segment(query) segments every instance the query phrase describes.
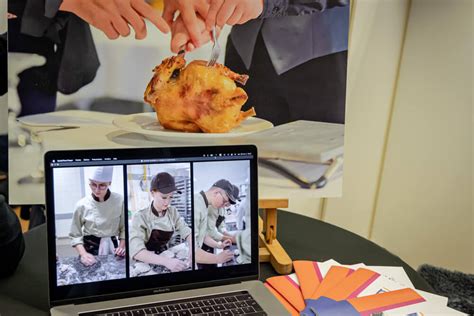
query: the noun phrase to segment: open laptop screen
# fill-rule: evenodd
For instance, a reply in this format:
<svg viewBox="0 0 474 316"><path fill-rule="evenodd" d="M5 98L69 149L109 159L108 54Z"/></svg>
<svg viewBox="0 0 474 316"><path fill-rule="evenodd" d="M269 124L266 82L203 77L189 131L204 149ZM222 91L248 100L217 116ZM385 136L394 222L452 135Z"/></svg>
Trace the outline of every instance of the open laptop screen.
<svg viewBox="0 0 474 316"><path fill-rule="evenodd" d="M211 147L191 147L128 149L48 152L45 157L50 296L52 305L116 297L157 293L256 278L258 274L257 213L258 202L257 181L257 155L255 146L215 146Z"/></svg>

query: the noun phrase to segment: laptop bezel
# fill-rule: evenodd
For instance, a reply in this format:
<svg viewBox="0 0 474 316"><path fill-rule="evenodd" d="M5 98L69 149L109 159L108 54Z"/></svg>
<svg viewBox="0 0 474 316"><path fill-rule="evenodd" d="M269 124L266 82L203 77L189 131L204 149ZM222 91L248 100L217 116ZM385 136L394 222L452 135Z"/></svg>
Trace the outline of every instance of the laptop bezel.
<svg viewBox="0 0 474 316"><path fill-rule="evenodd" d="M258 189L257 148L253 145L239 145L237 146L210 146L188 147L144 148L51 151L46 153L44 157L46 207L47 213L48 270L49 290L50 307L67 304L77 304L112 299L155 294L159 293L221 285L258 279L259 269L258 246ZM214 270L198 270L143 277L130 278L63 286L57 286L56 267L56 257L54 192L53 172L52 161L59 161L69 159L100 159L106 157L115 157L119 160L168 158L199 157L205 155L234 154L236 153L249 153L253 157L249 159L250 165L251 238L251 246L252 252L250 264L239 265L218 268ZM125 191L127 185L124 177ZM194 206L193 211L193 223L194 221Z"/></svg>

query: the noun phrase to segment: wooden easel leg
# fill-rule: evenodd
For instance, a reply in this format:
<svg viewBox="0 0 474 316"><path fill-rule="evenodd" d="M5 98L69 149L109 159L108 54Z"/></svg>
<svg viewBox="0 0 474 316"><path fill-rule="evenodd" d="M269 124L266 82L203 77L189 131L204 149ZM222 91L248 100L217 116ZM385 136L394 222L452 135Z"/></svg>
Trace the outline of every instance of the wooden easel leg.
<svg viewBox="0 0 474 316"><path fill-rule="evenodd" d="M263 208L265 213L265 221L259 216L259 257L261 262L270 262L278 274L288 274L292 272L292 261L286 252L276 238L277 232L277 208L283 208L288 207L288 200L260 200L259 203L260 208ZM266 231L263 231L264 227Z"/></svg>

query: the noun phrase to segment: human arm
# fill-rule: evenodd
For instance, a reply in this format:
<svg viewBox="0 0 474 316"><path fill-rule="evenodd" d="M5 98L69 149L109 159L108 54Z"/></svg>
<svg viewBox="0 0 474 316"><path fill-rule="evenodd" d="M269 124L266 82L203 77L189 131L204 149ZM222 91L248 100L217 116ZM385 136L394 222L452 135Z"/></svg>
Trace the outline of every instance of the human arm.
<svg viewBox="0 0 474 316"><path fill-rule="evenodd" d="M236 236L233 235L227 232L224 232L223 234L223 238L224 242L226 240L231 240L229 241L233 244L236 244Z"/></svg>
<svg viewBox="0 0 474 316"><path fill-rule="evenodd" d="M87 266L93 265L96 261L95 257L91 254L86 251L83 245L83 233L82 228L84 224L84 207L78 203L76 206L71 224L69 236L71 239L71 244L79 255L81 263Z"/></svg>
<svg viewBox="0 0 474 316"><path fill-rule="evenodd" d="M121 212L119 226L119 237L120 241L118 246L115 250L115 254L119 256L124 256L125 254L125 246L126 248L125 241L125 234L124 215L124 210L123 199L122 201Z"/></svg>
<svg viewBox="0 0 474 316"><path fill-rule="evenodd" d="M217 255L210 253L207 252L199 248L197 248L195 252L196 262L202 264L221 264L230 261L233 257L233 253L227 250L222 251L222 252Z"/></svg>
<svg viewBox="0 0 474 316"><path fill-rule="evenodd" d="M193 51L196 47L192 40L190 35L185 25L181 15L179 15L173 23L171 30L172 37L171 42L171 51L175 53L179 52L183 47L188 51ZM211 40L211 36L210 32L206 30L205 23L201 17L197 17L197 23L198 39L201 46Z"/></svg>
<svg viewBox="0 0 474 316"><path fill-rule="evenodd" d="M115 250L115 255L123 257L124 255L125 257L125 246L126 248L125 240L123 239L121 239L118 246Z"/></svg>
<svg viewBox="0 0 474 316"><path fill-rule="evenodd" d="M182 240L187 239L187 237L191 235L191 229L185 221L183 217L179 214L178 210L174 207L170 207L171 215L176 232L179 234Z"/></svg>
<svg viewBox="0 0 474 316"><path fill-rule="evenodd" d="M242 24L252 19L259 17L263 11L265 2L265 0L212 0L206 17L206 28L210 30L216 25L221 28L225 25L229 25Z"/></svg>
<svg viewBox="0 0 474 316"><path fill-rule="evenodd" d="M70 229L69 236L71 239L71 246L74 247L80 244L82 245L83 243L83 233L82 228L84 224L84 207L78 202L75 208L72 219Z"/></svg>
<svg viewBox="0 0 474 316"><path fill-rule="evenodd" d="M78 253L79 254L81 263L85 265L86 266L90 266L96 263L96 260L94 256L86 251L83 245L84 244L77 244L74 248Z"/></svg>
<svg viewBox="0 0 474 316"><path fill-rule="evenodd" d="M226 247L231 245L233 243L228 239L223 240L225 241L217 241L207 235L204 239L204 244L212 248L224 249Z"/></svg>
<svg viewBox="0 0 474 316"><path fill-rule="evenodd" d="M221 232L223 227L222 226L223 223L225 226L225 220L220 220L219 226L217 226L217 225L219 221L219 217L221 210L222 209L211 208L208 213L207 230L207 235L216 241L222 241L222 240L224 236Z"/></svg>
<svg viewBox="0 0 474 316"><path fill-rule="evenodd" d="M59 40L59 32L66 27L71 12L72 13L101 30L110 38L116 38L121 35L120 31L127 35L129 31L128 23L134 29L136 39L143 39L146 35L146 27L143 19L148 19L164 33L168 32L169 28L165 21L161 18L160 14L143 0L109 0L105 1L97 0L26 0L23 5L25 9L12 5L13 13L19 13L23 12L20 17L22 20L22 33L36 37L41 37L45 36L56 42ZM116 15L118 11L121 15Z"/></svg>
<svg viewBox="0 0 474 316"><path fill-rule="evenodd" d="M165 257L165 256L155 254L155 252L146 249L145 243L148 239L151 233L151 228L147 226L149 219L147 219L145 212L139 211L133 215L131 229L130 227L129 248L130 257L135 260L150 264L160 265L164 266L173 272L185 270L186 266L184 263L179 260Z"/></svg>
<svg viewBox="0 0 474 316"><path fill-rule="evenodd" d="M176 22L175 16L178 11L180 12L180 18L182 19L182 23L185 28L186 33L189 34L190 41L195 48L199 47L206 42L202 37L200 27L199 16L206 18L209 7L209 0L164 0L164 4L163 17L170 27Z"/></svg>
<svg viewBox="0 0 474 316"><path fill-rule="evenodd" d="M170 29L167 24L157 11L143 0L110 0L106 1L98 0L63 0L59 8L60 11L72 12L90 24L104 32L108 38L113 39L123 36L128 36L130 32L129 25L135 30L135 39L141 39L145 38L147 33L145 23L143 19L147 19L151 22L163 33L168 33Z"/></svg>
<svg viewBox="0 0 474 316"><path fill-rule="evenodd" d="M211 30L214 25L221 27L225 25L231 25L242 24L250 20L258 18L267 18L283 16L294 16L311 14L317 12L337 6L341 6L348 5L349 0L211 0L211 4L206 17L206 29Z"/></svg>
<svg viewBox="0 0 474 316"><path fill-rule="evenodd" d="M159 265L164 266L173 272L178 272L183 270L187 268L187 265L179 259L172 258L168 258L164 256L155 254L154 252L145 249L141 249L134 257L134 259L145 263Z"/></svg>

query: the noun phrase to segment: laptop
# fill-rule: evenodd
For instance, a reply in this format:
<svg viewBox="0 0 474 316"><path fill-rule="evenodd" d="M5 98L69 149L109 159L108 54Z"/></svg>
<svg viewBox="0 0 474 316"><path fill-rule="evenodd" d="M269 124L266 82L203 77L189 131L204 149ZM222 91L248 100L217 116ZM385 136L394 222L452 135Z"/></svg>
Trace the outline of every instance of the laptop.
<svg viewBox="0 0 474 316"><path fill-rule="evenodd" d="M226 146L54 151L45 154L45 166L48 246L49 297L52 315L288 315L287 311L259 280L257 149L251 145Z"/></svg>

